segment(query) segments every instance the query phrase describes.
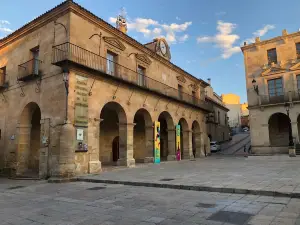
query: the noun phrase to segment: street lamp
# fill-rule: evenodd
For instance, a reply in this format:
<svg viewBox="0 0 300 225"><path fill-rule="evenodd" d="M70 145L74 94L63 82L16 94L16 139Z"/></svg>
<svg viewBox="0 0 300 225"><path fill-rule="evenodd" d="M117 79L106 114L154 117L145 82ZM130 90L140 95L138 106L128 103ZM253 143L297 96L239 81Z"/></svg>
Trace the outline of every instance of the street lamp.
<svg viewBox="0 0 300 225"><path fill-rule="evenodd" d="M252 83L254 90L257 94L258 95L259 95L259 91L258 86L256 83L256 81L253 77Z"/></svg>
<svg viewBox="0 0 300 225"><path fill-rule="evenodd" d="M289 146L290 148L294 148L294 144L292 135L292 131L291 120L289 115L290 105L287 101L284 106L286 110L289 121Z"/></svg>
<svg viewBox="0 0 300 225"><path fill-rule="evenodd" d="M63 74L62 72L63 77L63 81L65 86L66 93L65 108L65 123L67 123L68 119L68 102L69 86L69 70L67 69L63 69Z"/></svg>

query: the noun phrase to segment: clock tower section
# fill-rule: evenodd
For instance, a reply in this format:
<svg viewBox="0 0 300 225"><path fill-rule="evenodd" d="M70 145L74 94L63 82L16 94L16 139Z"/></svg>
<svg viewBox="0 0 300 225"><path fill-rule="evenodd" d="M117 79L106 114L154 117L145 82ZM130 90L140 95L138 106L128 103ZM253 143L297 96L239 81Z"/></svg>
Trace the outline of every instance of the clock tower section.
<svg viewBox="0 0 300 225"><path fill-rule="evenodd" d="M170 61L171 59L170 47L169 46L167 42L164 38L155 38L152 42L145 44L145 46L155 52L159 55Z"/></svg>

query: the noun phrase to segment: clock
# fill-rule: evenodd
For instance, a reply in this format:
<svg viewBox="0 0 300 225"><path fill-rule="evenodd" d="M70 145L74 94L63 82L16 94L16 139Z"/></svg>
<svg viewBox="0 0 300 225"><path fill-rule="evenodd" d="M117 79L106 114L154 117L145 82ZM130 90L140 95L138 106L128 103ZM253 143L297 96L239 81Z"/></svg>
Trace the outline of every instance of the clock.
<svg viewBox="0 0 300 225"><path fill-rule="evenodd" d="M166 55L167 51L167 47L165 42L161 40L159 44L160 50L163 55Z"/></svg>

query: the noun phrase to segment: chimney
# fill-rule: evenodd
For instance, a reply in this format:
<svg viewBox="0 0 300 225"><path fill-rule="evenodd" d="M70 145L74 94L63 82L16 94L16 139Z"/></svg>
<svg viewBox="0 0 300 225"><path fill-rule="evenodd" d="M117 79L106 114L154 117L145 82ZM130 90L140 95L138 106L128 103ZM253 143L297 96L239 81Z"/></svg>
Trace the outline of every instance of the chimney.
<svg viewBox="0 0 300 225"><path fill-rule="evenodd" d="M116 23L116 28L126 34L127 32L127 28L126 13L124 8L122 8L120 13L117 18Z"/></svg>
<svg viewBox="0 0 300 225"><path fill-rule="evenodd" d="M256 37L255 39L255 43L259 43L260 41L260 37Z"/></svg>
<svg viewBox="0 0 300 225"><path fill-rule="evenodd" d="M248 45L247 44L246 40L244 43L244 46Z"/></svg>
<svg viewBox="0 0 300 225"><path fill-rule="evenodd" d="M282 36L284 36L288 35L288 33L286 29L285 28L282 32Z"/></svg>
<svg viewBox="0 0 300 225"><path fill-rule="evenodd" d="M211 78L208 78L207 80L209 84L210 86L211 84Z"/></svg>

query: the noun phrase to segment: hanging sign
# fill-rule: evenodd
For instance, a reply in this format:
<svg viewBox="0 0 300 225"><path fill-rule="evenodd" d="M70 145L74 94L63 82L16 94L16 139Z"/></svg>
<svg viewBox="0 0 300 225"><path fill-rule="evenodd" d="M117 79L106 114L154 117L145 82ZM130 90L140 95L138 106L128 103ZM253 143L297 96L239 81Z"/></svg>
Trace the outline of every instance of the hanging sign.
<svg viewBox="0 0 300 225"><path fill-rule="evenodd" d="M154 129L154 139L155 137L154 142L154 163L160 163L160 122L156 121L155 120Z"/></svg>
<svg viewBox="0 0 300 225"><path fill-rule="evenodd" d="M176 125L176 158L179 162L181 159L181 151L180 147L181 149L180 140L180 125L178 125L180 124Z"/></svg>

